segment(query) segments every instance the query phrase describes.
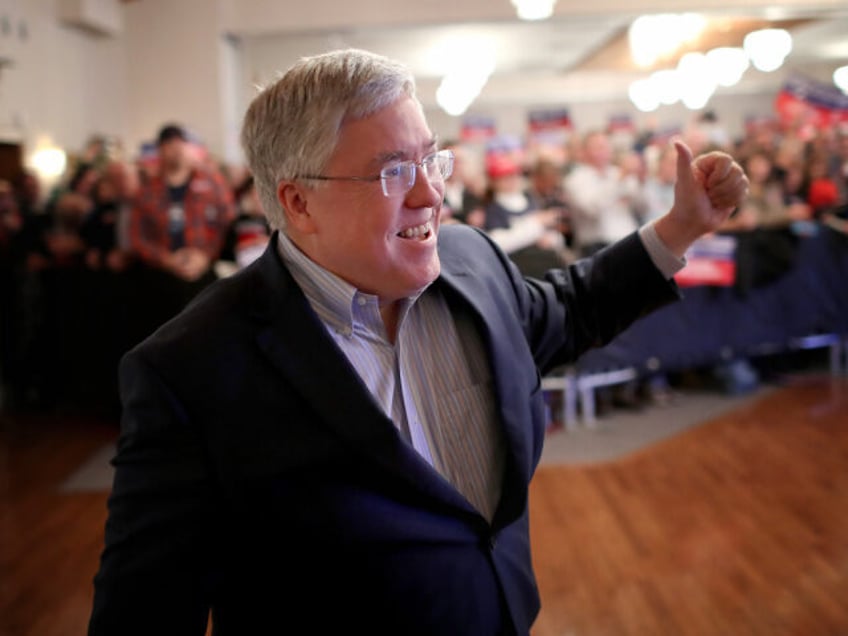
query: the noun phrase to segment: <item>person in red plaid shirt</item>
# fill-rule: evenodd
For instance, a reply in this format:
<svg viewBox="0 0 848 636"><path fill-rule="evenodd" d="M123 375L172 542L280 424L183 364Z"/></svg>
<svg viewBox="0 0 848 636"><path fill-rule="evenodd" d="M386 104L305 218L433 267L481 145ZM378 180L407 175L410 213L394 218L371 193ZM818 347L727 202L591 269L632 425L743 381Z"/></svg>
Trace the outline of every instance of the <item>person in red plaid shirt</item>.
<svg viewBox="0 0 848 636"><path fill-rule="evenodd" d="M142 336L179 311L198 292L215 278L213 266L221 251L226 231L235 216L235 208L232 191L221 174L205 168L195 159L187 133L181 126L170 124L161 128L157 139L158 169L142 185L130 213L129 230L129 247L140 263L138 287L142 304L140 318L144 322L139 327Z"/></svg>

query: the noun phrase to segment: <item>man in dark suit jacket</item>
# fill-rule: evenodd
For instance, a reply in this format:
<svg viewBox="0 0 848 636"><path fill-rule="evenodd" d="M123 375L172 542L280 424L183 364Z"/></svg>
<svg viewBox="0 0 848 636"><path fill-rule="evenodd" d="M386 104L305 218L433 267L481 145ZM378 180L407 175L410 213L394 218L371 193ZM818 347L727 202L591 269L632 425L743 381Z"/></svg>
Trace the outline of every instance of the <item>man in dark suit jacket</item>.
<svg viewBox="0 0 848 636"><path fill-rule="evenodd" d="M267 216L277 231L264 255L245 270L210 287L181 314L124 357L121 367L123 414L106 535L89 634L204 634L210 610L215 634L527 634L540 606L529 554L527 488L541 452L544 428L540 374L609 339L645 312L678 296L670 277L691 240L718 225L745 194L746 178L725 154L694 159L682 144L678 199L667 217L590 259L537 280L525 279L483 232L463 226L439 226L439 208L452 161L428 129L407 70L389 60L360 51L343 51L305 59L255 99L245 118L242 139Z"/></svg>

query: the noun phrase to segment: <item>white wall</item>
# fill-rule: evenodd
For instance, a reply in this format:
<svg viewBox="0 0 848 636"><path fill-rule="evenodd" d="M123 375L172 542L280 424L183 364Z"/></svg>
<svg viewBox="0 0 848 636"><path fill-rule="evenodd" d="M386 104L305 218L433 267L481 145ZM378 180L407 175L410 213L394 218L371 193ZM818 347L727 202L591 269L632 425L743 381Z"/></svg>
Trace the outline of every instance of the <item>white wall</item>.
<svg viewBox="0 0 848 636"><path fill-rule="evenodd" d="M22 143L28 156L41 144L49 142L71 151L78 151L93 132L123 137L126 130L126 51L122 37L104 37L64 25L59 21L56 0L32 0L0 2L0 21L5 16L12 28L8 34L0 33L0 55L11 58L13 65L0 71L0 139Z"/></svg>
<svg viewBox="0 0 848 636"><path fill-rule="evenodd" d="M164 123L177 122L186 126L196 134L218 155L224 148L225 111L220 92L222 77L221 66L219 0L144 0L125 5L125 17L128 58L127 73L128 82L129 142L134 149L143 141L154 140L158 130Z"/></svg>
<svg viewBox="0 0 848 636"><path fill-rule="evenodd" d="M22 142L27 157L44 145L57 145L71 154L79 152L92 134L105 134L121 139L129 157L136 156L140 143L153 139L162 123L178 121L192 129L217 153L233 155L233 129L241 115L237 97L227 98L233 91L237 54L222 36L216 0L146 0L120 6L124 14L124 32L108 36L64 24L60 19L59 0L0 0L0 26L5 16L11 27L7 35L0 27L0 57L10 58L13 64L0 70L0 141ZM26 31L26 37L19 37L19 29Z"/></svg>
<svg viewBox="0 0 848 636"><path fill-rule="evenodd" d="M246 108L247 98L243 89L244 83L242 60L242 49L238 39L229 37L220 37L219 42L219 62L221 73L221 80L219 84L219 93L223 119L221 157L229 163L241 165L244 161L239 139L242 118Z"/></svg>

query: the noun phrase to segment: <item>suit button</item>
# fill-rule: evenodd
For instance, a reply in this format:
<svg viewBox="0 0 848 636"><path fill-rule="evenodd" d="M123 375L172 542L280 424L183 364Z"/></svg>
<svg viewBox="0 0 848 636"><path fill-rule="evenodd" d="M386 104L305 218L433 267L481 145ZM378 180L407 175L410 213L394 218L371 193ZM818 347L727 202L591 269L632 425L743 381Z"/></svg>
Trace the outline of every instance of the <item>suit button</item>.
<svg viewBox="0 0 848 636"><path fill-rule="evenodd" d="M488 541L488 547L490 551L494 551L495 548L497 544L497 535L493 534L489 536Z"/></svg>

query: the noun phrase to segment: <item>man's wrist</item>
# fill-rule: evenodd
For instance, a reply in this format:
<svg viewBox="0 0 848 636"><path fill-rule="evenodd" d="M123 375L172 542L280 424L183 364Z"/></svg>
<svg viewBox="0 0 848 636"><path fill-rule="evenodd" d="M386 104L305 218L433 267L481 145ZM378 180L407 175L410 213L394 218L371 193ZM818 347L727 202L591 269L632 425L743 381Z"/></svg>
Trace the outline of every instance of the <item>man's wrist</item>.
<svg viewBox="0 0 848 636"><path fill-rule="evenodd" d="M693 228L690 224L680 222L674 213L671 212L656 220L653 224L654 228L658 237L669 251L678 258L682 259L688 249L702 234L697 228Z"/></svg>
<svg viewBox="0 0 848 636"><path fill-rule="evenodd" d="M685 266L686 262L682 256L679 256L667 246L658 234L656 230L656 221L641 227L638 233L641 240L653 263L666 279L670 279Z"/></svg>

